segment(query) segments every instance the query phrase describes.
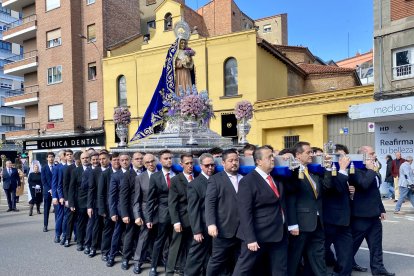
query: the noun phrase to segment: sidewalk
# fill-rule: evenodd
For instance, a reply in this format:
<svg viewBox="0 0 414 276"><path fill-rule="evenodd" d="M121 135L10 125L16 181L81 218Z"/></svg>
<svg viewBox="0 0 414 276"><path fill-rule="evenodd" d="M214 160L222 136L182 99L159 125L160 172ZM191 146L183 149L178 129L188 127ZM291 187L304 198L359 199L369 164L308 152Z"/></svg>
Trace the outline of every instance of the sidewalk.
<svg viewBox="0 0 414 276"><path fill-rule="evenodd" d="M385 209L387 213L393 213L395 209L396 203L394 200L384 199L382 201ZM401 210L408 214L414 214L414 209L408 199L407 201L406 199L405 203L403 203Z"/></svg>

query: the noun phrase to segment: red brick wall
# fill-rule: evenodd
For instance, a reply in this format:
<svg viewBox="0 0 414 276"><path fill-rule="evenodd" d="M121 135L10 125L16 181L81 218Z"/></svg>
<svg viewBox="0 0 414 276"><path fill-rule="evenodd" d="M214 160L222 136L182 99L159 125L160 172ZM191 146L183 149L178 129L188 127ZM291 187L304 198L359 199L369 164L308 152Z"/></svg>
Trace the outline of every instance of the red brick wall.
<svg viewBox="0 0 414 276"><path fill-rule="evenodd" d="M308 77L305 81L304 93L320 92L332 90L333 87L336 90L344 89L356 86L358 85L356 79L356 77L352 74L345 75L312 75Z"/></svg>
<svg viewBox="0 0 414 276"><path fill-rule="evenodd" d="M210 36L216 36L221 35L228 34L232 32L232 0L214 0L209 3L201 8L196 12L203 16L207 29Z"/></svg>
<svg viewBox="0 0 414 276"><path fill-rule="evenodd" d="M411 16L414 16L414 0L391 0L391 20L397 20Z"/></svg>

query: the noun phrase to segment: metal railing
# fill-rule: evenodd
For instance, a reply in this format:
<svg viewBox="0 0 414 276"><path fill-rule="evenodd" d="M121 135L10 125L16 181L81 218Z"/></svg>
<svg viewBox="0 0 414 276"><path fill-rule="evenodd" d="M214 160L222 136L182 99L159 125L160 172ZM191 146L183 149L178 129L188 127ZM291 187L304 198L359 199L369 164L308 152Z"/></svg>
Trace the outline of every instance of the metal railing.
<svg viewBox="0 0 414 276"><path fill-rule="evenodd" d="M36 50L32 50L34 51L27 52L19 55L15 55L7 58L5 64L8 64L20 61L31 58L36 58L38 54L38 51Z"/></svg>
<svg viewBox="0 0 414 276"><path fill-rule="evenodd" d="M414 64L407 64L405 65L393 67L393 74L394 78L402 78L407 77L414 76Z"/></svg>
<svg viewBox="0 0 414 276"><path fill-rule="evenodd" d="M35 14L19 19L11 23L7 24L6 23L6 27L9 29L7 30L12 30L12 29L20 26L31 22L36 21L37 17L36 18L36 14Z"/></svg>
<svg viewBox="0 0 414 276"><path fill-rule="evenodd" d="M26 86L24 89L24 93L32 93L39 92L39 85L33 85L31 86Z"/></svg>
<svg viewBox="0 0 414 276"><path fill-rule="evenodd" d="M8 97L18 96L23 94L25 92L22 90L14 90L10 89L0 88L0 90L4 90L5 92L5 96Z"/></svg>

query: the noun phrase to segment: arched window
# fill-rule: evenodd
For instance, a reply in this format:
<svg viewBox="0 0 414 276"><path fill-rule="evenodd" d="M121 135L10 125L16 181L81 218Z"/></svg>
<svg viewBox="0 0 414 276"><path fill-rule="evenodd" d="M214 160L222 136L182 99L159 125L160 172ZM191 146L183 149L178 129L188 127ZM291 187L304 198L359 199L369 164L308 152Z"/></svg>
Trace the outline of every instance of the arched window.
<svg viewBox="0 0 414 276"><path fill-rule="evenodd" d="M233 96L238 94L238 69L237 60L234 58L230 58L225 61L224 68L224 78L225 92L225 96Z"/></svg>
<svg viewBox="0 0 414 276"><path fill-rule="evenodd" d="M171 13L167 13L164 18L164 31L168 31L172 30L172 15Z"/></svg>
<svg viewBox="0 0 414 276"><path fill-rule="evenodd" d="M118 101L118 106L127 106L127 93L126 84L126 80L125 76L122 75L118 77L117 83Z"/></svg>

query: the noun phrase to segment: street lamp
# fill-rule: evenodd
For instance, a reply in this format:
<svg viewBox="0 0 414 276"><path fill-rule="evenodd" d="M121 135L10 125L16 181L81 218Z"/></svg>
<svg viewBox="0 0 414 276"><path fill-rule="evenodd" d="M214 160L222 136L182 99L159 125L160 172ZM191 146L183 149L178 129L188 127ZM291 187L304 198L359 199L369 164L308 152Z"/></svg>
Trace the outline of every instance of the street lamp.
<svg viewBox="0 0 414 276"><path fill-rule="evenodd" d="M86 40L88 42L92 43L97 51L99 55L101 58L102 60L103 56L102 58L102 54L99 50L97 46L93 40L88 40L88 39L85 35L79 34L77 35L82 39Z"/></svg>

